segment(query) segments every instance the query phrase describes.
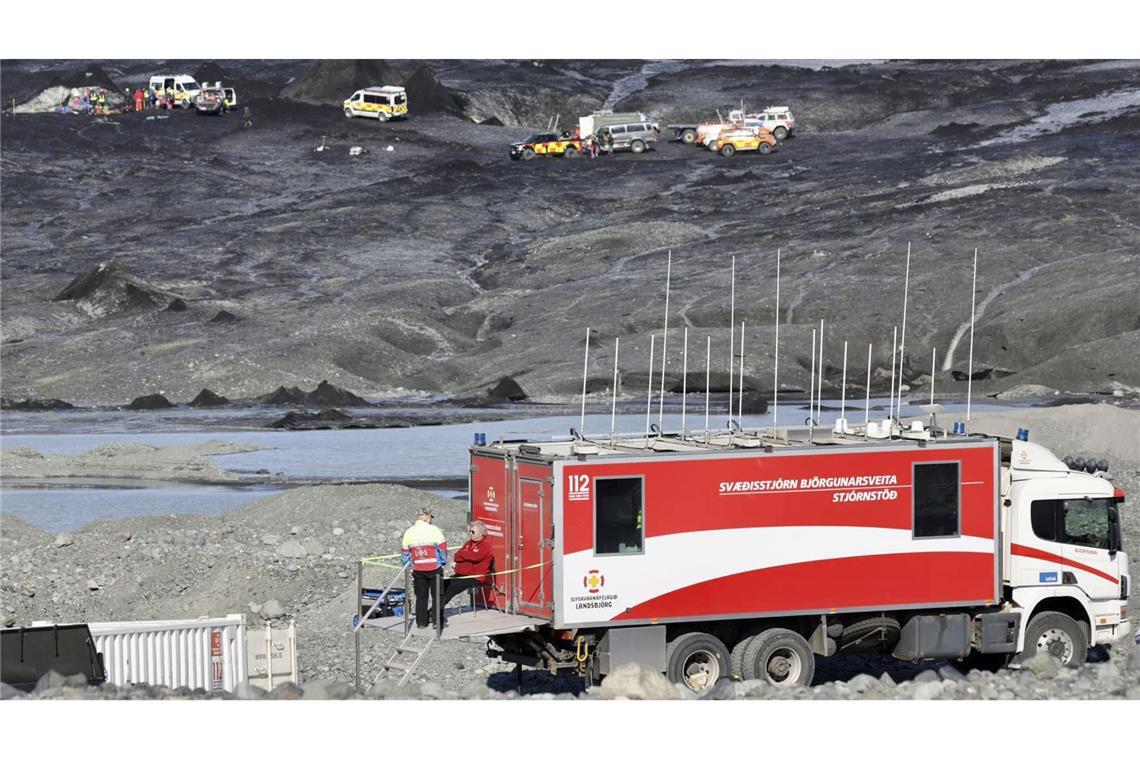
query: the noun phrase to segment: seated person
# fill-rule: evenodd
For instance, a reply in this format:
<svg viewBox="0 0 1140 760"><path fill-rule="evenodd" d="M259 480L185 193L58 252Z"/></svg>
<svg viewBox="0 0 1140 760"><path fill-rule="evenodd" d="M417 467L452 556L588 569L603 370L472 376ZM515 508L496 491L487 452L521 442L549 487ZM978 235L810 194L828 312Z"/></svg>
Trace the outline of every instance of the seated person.
<svg viewBox="0 0 1140 760"><path fill-rule="evenodd" d="M446 607L449 601L462 592L489 583L493 557L490 543L486 541L486 526L480 521L473 521L469 529L469 538L454 556L454 575L444 581L441 606Z"/></svg>

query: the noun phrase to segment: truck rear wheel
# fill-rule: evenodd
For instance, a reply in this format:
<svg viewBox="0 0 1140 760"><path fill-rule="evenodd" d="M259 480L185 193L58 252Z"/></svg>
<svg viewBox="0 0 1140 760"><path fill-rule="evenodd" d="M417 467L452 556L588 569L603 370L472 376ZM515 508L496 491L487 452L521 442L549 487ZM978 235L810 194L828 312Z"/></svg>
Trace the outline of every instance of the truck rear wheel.
<svg viewBox="0 0 1140 760"><path fill-rule="evenodd" d="M630 148L632 153L637 154L644 152L645 148L645 143L640 140L635 140L631 143Z"/></svg>
<svg viewBox="0 0 1140 760"><path fill-rule="evenodd" d="M788 133L786 128L782 126L778 126L773 130L773 134L777 140L784 140L787 136Z"/></svg>
<svg viewBox="0 0 1140 760"><path fill-rule="evenodd" d="M383 112L379 112L377 115L377 119L379 123L384 123L388 121L390 117L387 113Z"/></svg>
<svg viewBox="0 0 1140 760"><path fill-rule="evenodd" d="M782 688L810 685L814 676L814 655L807 641L799 634L788 629L773 628L756 635L752 638L744 652L742 666L742 677L746 680L761 680Z"/></svg>
<svg viewBox="0 0 1140 760"><path fill-rule="evenodd" d="M749 636L742 639L733 646L730 653L730 669L731 677L736 680L743 680L743 660L745 652L753 637Z"/></svg>
<svg viewBox="0 0 1140 760"><path fill-rule="evenodd" d="M725 157L729 157L733 156L736 151L734 146L730 144L726 144L719 151L721 155Z"/></svg>
<svg viewBox="0 0 1140 760"><path fill-rule="evenodd" d="M533 149L529 148L525 148L522 152L521 156L523 160L529 160L535 158L535 153Z"/></svg>
<svg viewBox="0 0 1140 760"><path fill-rule="evenodd" d="M573 159L579 157L579 152L576 148L572 147L567 147L563 153L563 158Z"/></svg>
<svg viewBox="0 0 1140 760"><path fill-rule="evenodd" d="M1060 660L1063 667L1078 668L1086 662L1088 654L1088 636L1079 624L1069 616L1061 612L1047 611L1036 615L1029 623L1026 630L1024 651L1014 658L1013 663L1023 663L1042 651L1049 653Z"/></svg>
<svg viewBox="0 0 1140 760"><path fill-rule="evenodd" d="M684 686L695 693L702 693L713 687L720 678L726 678L730 676L729 664L730 656L726 646L720 640L711 634L700 632L690 632L679 636L666 646L666 674L669 679Z"/></svg>
<svg viewBox="0 0 1140 760"><path fill-rule="evenodd" d="M690 129L686 129L681 132L680 139L683 144L690 145L695 142L696 136L695 130Z"/></svg>

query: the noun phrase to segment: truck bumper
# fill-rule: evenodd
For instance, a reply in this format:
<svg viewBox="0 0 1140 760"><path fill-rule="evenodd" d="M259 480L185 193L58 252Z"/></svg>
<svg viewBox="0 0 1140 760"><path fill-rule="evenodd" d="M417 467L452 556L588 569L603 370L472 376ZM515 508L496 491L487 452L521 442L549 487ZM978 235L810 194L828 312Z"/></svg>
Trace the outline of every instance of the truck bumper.
<svg viewBox="0 0 1140 760"><path fill-rule="evenodd" d="M1124 619L1118 623L1109 625L1098 625L1095 631L1093 644L1112 644L1125 640L1131 635L1133 628L1130 620Z"/></svg>

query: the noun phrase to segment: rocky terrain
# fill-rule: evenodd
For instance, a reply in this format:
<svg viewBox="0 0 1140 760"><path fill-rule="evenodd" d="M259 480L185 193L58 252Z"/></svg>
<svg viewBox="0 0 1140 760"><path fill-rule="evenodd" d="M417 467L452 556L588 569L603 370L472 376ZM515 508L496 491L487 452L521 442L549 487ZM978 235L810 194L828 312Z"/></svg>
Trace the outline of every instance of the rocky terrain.
<svg viewBox="0 0 1140 760"><path fill-rule="evenodd" d="M354 676L353 616L357 558L398 551L399 539L421 505L431 506L451 545L461 545L467 503L394 485L346 485L296 488L217 517L190 516L137 518L92 524L71 534L54 536L6 515L0 527L0 611L5 626L30 624L34 620L74 621L172 619L243 612L255 619L295 620L302 691L312 697L344 697ZM1076 671L1058 671L1047 657L1024 670L962 675L945 660L911 664L876 655L818 660L815 686L781 693L751 682L722 685L713 698L880 699L1138 698L1140 663L1129 646L1093 649L1089 664ZM977 415L974 430L1004 432L1007 425L1030 427L1032 439L1068 454L1109 459L1113 482L1130 498L1121 512L1125 549L1130 554L1133 579L1140 576L1140 512L1128 507L1140 489L1137 422L1140 412L1084 405L1054 409L1028 410L1012 415ZM485 657L482 642L440 641L408 687L400 690L381 678L375 696L421 698L483 698L517 690L512 667ZM45 683L37 697L182 698L192 695L155 688L85 690L57 682ZM660 698L678 693L661 678L639 672L586 696ZM400 635L370 628L363 634L363 678L370 681ZM580 695L583 685L577 678L527 671L524 694ZM367 586L384 586L390 569L369 568ZM297 698L303 692L283 686L270 697ZM1140 621L1130 607L1134 627ZM250 689L244 696L263 696Z"/></svg>
<svg viewBox="0 0 1140 760"><path fill-rule="evenodd" d="M888 384L891 327L900 322L906 245L912 243L905 379L917 388L930 373L931 348L937 347L939 391L962 393L973 248L980 248L975 370L991 372L973 385L983 395L1035 383L1055 390L1133 394L1140 385L1139 224L1140 66L1091 62L884 62L814 69L753 63L596 61L102 62L102 73L121 86L138 84L161 65L235 83L253 111L254 127L179 111L161 120L133 113L102 119L50 113L4 114L0 284L5 397L64 399L77 405L122 404L147 393L188 400L205 387L227 398L251 398L280 385L310 387L322 379L365 396L409 390L477 396L508 374L535 400L565 399L580 388L583 339L591 326L590 387L607 388L616 337L629 390L646 368L650 334L662 328L666 253L673 252L669 371L681 367L679 328L687 324L694 346L712 336L715 369L728 364L729 266L736 255L736 319L747 321L746 383L771 388L776 248L782 249L780 384L789 392L807 385L811 328L826 318L824 391L837 391L843 340L850 340L856 377L872 342L877 386ZM558 117L562 125L600 105L647 110L661 122L707 118L744 100L750 105L787 104L796 112L799 133L772 156L738 155L732 160L663 140L653 152L596 160L510 162L506 145ZM337 101L378 77L407 83L413 118L383 125L342 116ZM5 61L0 98L22 102L93 63Z"/></svg>

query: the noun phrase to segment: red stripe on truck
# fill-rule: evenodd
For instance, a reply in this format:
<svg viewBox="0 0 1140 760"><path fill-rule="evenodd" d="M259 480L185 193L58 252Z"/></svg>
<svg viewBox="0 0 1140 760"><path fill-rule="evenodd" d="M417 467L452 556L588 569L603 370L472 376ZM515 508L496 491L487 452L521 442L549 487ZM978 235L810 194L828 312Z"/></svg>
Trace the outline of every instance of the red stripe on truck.
<svg viewBox="0 0 1140 760"><path fill-rule="evenodd" d="M1015 555L1056 562L1064 566L1070 567L1084 571L1119 585L1119 579L1090 566L1067 559L1059 555L1018 544L1011 544L1011 553Z"/></svg>

